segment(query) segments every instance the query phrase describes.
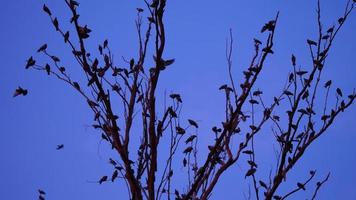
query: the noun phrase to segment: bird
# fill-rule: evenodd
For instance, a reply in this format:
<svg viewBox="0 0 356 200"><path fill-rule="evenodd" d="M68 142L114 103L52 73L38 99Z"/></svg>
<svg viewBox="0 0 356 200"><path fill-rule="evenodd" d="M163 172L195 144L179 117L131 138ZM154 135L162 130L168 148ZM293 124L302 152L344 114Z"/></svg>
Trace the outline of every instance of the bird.
<svg viewBox="0 0 356 200"><path fill-rule="evenodd" d="M343 96L342 92L340 88L337 88L336 90L337 94L341 97Z"/></svg>
<svg viewBox="0 0 356 200"><path fill-rule="evenodd" d="M32 55L27 61L25 68L27 69L32 66L34 66L36 62L33 58Z"/></svg>
<svg viewBox="0 0 356 200"><path fill-rule="evenodd" d="M190 146L186 148L183 152L185 154L190 153L193 149L194 148Z"/></svg>
<svg viewBox="0 0 356 200"><path fill-rule="evenodd" d="M39 194L41 195L45 195L46 194L43 190L39 189L38 190Z"/></svg>
<svg viewBox="0 0 356 200"><path fill-rule="evenodd" d="M99 180L99 184L101 184L106 181L107 181L108 176L107 178L107 176L105 176L101 177L101 179Z"/></svg>
<svg viewBox="0 0 356 200"><path fill-rule="evenodd" d="M45 11L50 17L52 15L50 10L44 3L43 8L44 13Z"/></svg>
<svg viewBox="0 0 356 200"><path fill-rule="evenodd" d="M308 39L307 42L310 46L317 46L317 43L315 41Z"/></svg>
<svg viewBox="0 0 356 200"><path fill-rule="evenodd" d="M186 139L185 143L188 144L188 143L193 141L197 136L196 135L192 135Z"/></svg>
<svg viewBox="0 0 356 200"><path fill-rule="evenodd" d="M189 124L195 127L196 128L198 128L198 126L197 122L191 119L188 119Z"/></svg>
<svg viewBox="0 0 356 200"><path fill-rule="evenodd" d="M326 82L324 86L325 88L330 87L331 83L332 85L332 80L330 80Z"/></svg>
<svg viewBox="0 0 356 200"><path fill-rule="evenodd" d="M46 64L45 69L48 75L50 75L51 71L50 65L48 64Z"/></svg>
<svg viewBox="0 0 356 200"><path fill-rule="evenodd" d="M170 98L175 99L179 102L182 103L182 99L180 95L178 94L173 93L173 94L170 95Z"/></svg>
<svg viewBox="0 0 356 200"><path fill-rule="evenodd" d="M80 37L84 39L87 39L89 36L89 34L92 30L87 27L87 25L83 26L85 27L78 26L78 32Z"/></svg>
<svg viewBox="0 0 356 200"><path fill-rule="evenodd" d="M19 86L15 91L15 94L14 92L13 97L15 97L21 95L25 96L29 93L28 92L27 90L22 88L22 87Z"/></svg>
<svg viewBox="0 0 356 200"><path fill-rule="evenodd" d="M79 3L78 2L74 0L70 0L70 5L74 7L75 6L79 6Z"/></svg>
<svg viewBox="0 0 356 200"><path fill-rule="evenodd" d="M54 20L52 22L57 32L58 30L59 32L59 24L57 18L54 18Z"/></svg>
<svg viewBox="0 0 356 200"><path fill-rule="evenodd" d="M272 20L270 21L263 26L261 30L261 33L265 32L266 30L271 31L273 31L275 27L275 22L276 21Z"/></svg>
<svg viewBox="0 0 356 200"><path fill-rule="evenodd" d="M64 42L67 43L69 39L69 31L67 31L64 35Z"/></svg>
<svg viewBox="0 0 356 200"><path fill-rule="evenodd" d="M296 64L296 58L292 53L291 62L292 60L292 65L295 66Z"/></svg>
<svg viewBox="0 0 356 200"><path fill-rule="evenodd" d="M248 170L245 176L245 178L249 176L251 176L256 172L256 168L252 168Z"/></svg>
<svg viewBox="0 0 356 200"><path fill-rule="evenodd" d="M111 181L114 182L114 181L118 176L118 172L119 171L115 170L112 175Z"/></svg>
<svg viewBox="0 0 356 200"><path fill-rule="evenodd" d="M45 51L47 48L47 44L43 44L37 51L38 52Z"/></svg>
<svg viewBox="0 0 356 200"><path fill-rule="evenodd" d="M59 150L63 148L64 146L64 144L60 144L56 146L58 147L55 149Z"/></svg>

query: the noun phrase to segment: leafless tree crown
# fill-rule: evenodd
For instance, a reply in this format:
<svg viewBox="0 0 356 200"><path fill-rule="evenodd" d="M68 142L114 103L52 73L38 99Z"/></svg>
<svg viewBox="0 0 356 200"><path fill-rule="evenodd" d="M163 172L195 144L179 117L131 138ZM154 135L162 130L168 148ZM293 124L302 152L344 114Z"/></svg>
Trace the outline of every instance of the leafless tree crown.
<svg viewBox="0 0 356 200"><path fill-rule="evenodd" d="M263 100L263 90L256 89L255 84L265 66L265 62L274 52L275 31L278 24L279 14L262 26L261 34L262 40L254 39L254 53L250 63L243 71L243 78L237 81L232 74L232 53L233 39L231 31L226 48L226 58L229 75L228 82L218 89L225 94L225 117L220 125L212 127L212 134L215 138L214 142L208 146L206 156L201 163L196 157L206 154L198 151L198 122L192 119L182 122L180 111L183 102L180 94L173 93L167 95L172 101L163 106L156 104L156 91L161 77L167 68L173 67L174 59L165 57L166 37L164 19L167 0L144 0L145 9L137 8L136 28L138 35L138 57L124 60L124 64L120 66L114 63L108 40L99 45L96 51L88 50L86 39L91 36L90 26L85 24L78 13L79 3L73 0L64 0L71 13L70 21L75 31L70 32L63 29L59 21L45 4L42 9L49 17L54 27L72 52L73 56L84 76L85 80L74 80L61 63L61 59L50 51L45 43L37 51L48 58L49 64L39 64L32 56L28 59L26 67L44 72L63 81L75 89L87 102L94 115L93 127L101 134L101 138L112 146L112 150L118 154L109 160L113 168L112 176L102 176L97 183L113 182L120 178L126 183L130 199L138 200L179 199L183 200L198 199L204 200L210 198L214 188L225 171L237 163L246 164L248 168L244 175L251 185L251 190L246 198L265 199L286 199L299 191L308 189L311 193L309 199L315 199L320 188L329 179L329 174L314 185L310 184L316 177L316 170L311 170L304 181L288 186L290 192L282 193L279 189L290 172L314 141L324 134L338 116L352 105L356 97L355 90L350 94L346 94L339 88L334 89L331 80L322 80L323 71L331 48L337 35L354 9L355 1L348 1L342 16L335 21L335 25L324 29L321 20L320 1L317 5L318 36L305 42L310 51L310 63L308 67L300 67L295 55L291 55L291 69L287 83L282 91L269 101ZM272 133L276 148L276 162L268 177L258 177L259 163L255 156L255 140L266 123L273 124ZM174 171L179 169L183 166L188 178L184 189L176 188ZM159 148L164 148L168 154L163 165L158 163ZM19 87L13 96L27 95L27 90ZM138 138L132 134L140 134L138 147L132 141ZM146 60L152 56L154 65L148 66ZM174 164L174 159L182 159L181 167ZM153 55L148 55L149 43L152 48ZM133 127L140 127L140 132L133 131ZM116 107L120 107L121 112L114 111ZM162 140L169 141L163 147ZM264 112L255 112L258 108Z"/></svg>

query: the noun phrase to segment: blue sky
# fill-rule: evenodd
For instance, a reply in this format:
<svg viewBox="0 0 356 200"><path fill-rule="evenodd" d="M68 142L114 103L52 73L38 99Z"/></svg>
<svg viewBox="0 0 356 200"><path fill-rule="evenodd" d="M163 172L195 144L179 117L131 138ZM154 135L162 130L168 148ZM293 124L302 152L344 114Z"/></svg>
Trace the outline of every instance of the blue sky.
<svg viewBox="0 0 356 200"><path fill-rule="evenodd" d="M100 135L90 128L92 121L92 115L85 102L78 94L65 84L40 72L25 70L24 65L27 58L32 54L41 59L35 52L40 45L47 42L50 51L61 56L64 64L76 79L82 77L68 50L42 10L43 3L47 4L63 26L68 28L69 13L63 1L38 1L18 0L16 1L2 1L0 9L0 53L2 74L0 78L0 120L1 130L0 151L0 196L5 199L12 200L37 198L37 188L43 188L47 193L47 199L55 200L64 199L85 199L89 200L119 198L126 194L125 186L119 183L98 185L90 182L96 181L102 174L111 174L111 168L107 163L110 152L107 144L99 143ZM164 91L181 93L184 101L183 117L197 119L201 125L202 146L208 145L211 140L210 128L223 120L223 95L218 92L217 88L228 80L225 56L225 42L231 27L234 38L234 50L233 59L235 80L240 80L242 70L249 62L253 52L253 37L263 38L259 32L263 24L275 16L276 12L280 10L280 19L276 33L275 53L268 61L257 87L264 89L266 98L275 96L284 85L290 66L290 57L292 53L296 55L299 63L303 66L310 66L306 39L316 37L316 1L305 0L301 1L269 0L239 1L234 0L218 1L206 1L202 0L188 1L169 0L166 11L166 31L167 39L166 56L175 58L176 62L162 76L157 98L164 98ZM331 179L320 193L320 199L356 199L356 192L354 185L356 179L355 128L356 111L354 105L337 120L327 134L318 140L296 167L288 181L304 180L310 169L316 169L320 178L331 172ZM115 0L97 1L82 1L79 10L82 22L87 24L94 31L88 41L89 47L96 50L97 44L108 38L116 58L136 56L137 40L134 21L137 7L144 7L142 1ZM349 94L356 85L356 68L355 64L356 40L356 16L354 11L339 36L330 54L324 80L333 79L336 87L344 88ZM226 172L214 191L212 199L235 199L242 196L247 190L247 184L241 184L245 171L238 166ZM322 16L325 27L332 25L343 12L346 1L322 0ZM258 155L267 162L260 164L267 169L272 165L273 151L262 151L269 146L266 134L259 142L262 152ZM11 98L16 86L22 86L28 89L30 94L25 97ZM56 144L65 144L64 150L55 151ZM310 191L300 195L298 199L310 196Z"/></svg>

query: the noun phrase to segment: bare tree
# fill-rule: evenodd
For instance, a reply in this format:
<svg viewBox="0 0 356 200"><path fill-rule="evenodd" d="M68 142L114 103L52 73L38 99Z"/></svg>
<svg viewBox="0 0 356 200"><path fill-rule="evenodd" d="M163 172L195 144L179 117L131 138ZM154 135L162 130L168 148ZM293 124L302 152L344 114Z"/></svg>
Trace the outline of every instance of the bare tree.
<svg viewBox="0 0 356 200"><path fill-rule="evenodd" d="M262 27L261 34L264 40L254 39L254 54L249 65L243 72L243 79L237 81L232 73L233 34L231 30L226 47L226 58L229 75L228 82L219 88L225 95L225 117L220 126L211 127L215 137L214 143L208 146L209 150L203 162L199 163L197 157L201 154L197 147L199 136L197 132L199 126L197 121L190 119L183 123L180 111L182 104L182 95L174 93L167 95L172 101L162 106L156 104L157 87L164 72L174 63L174 59L165 57L166 37L164 19L167 0L144 0L146 7L137 9L136 27L138 35L138 57L123 60L123 64L114 63L113 56L108 40L99 45L97 53L88 49L86 39L91 36L91 29L81 21L78 12L79 2L72 0L64 0L71 13L71 23L76 31L72 32L64 30L50 9L45 4L42 9L49 17L55 29L64 40L83 74L84 80L74 80L62 65L60 58L47 49L47 43L40 47L37 51L50 59L50 64L39 64L32 56L27 60L26 69L35 69L56 77L73 87L87 102L94 115L94 127L101 135L102 139L109 143L116 154L116 158L109 158L114 170L111 177L104 176L99 179L98 183L114 181L119 177L124 180L129 191L129 198L134 200L147 199L153 200L162 199L208 199L225 171L238 163L247 165L249 169L245 173L245 178L251 179L253 194L247 198L264 199L286 199L299 191L309 189L311 199L315 199L320 188L328 180L330 173L313 187L311 183L316 177L316 170L311 170L305 181L289 186L290 190L283 194L279 189L290 172L311 145L330 128L335 119L352 105L356 96L355 90L350 94L346 94L339 88L333 89L331 80L323 81L322 77L327 58L337 36L355 7L355 1L348 0L344 12L335 25L326 29L322 27L320 4L318 0L317 9L318 35L306 41L310 51L310 62L306 68L301 68L295 55L291 55L291 70L288 76L288 81L283 90L270 101L263 99L263 90L256 89L255 84L265 66L265 62L274 52L275 31L278 25L279 13ZM274 145L277 145L275 166L271 168L269 177L257 177L258 161L255 156L255 140L265 128L266 124L273 124ZM185 189L180 191L174 187L174 170L180 167L174 165L174 159L181 159L188 177ZM158 165L159 147L168 152L164 165ZM25 93L23 88L16 89L15 96ZM139 132L133 131L134 126L140 128L140 137L136 137ZM132 141L137 139L141 142L135 147ZM194 129L194 134L188 134L186 129ZM153 44L153 50L148 50L149 44ZM150 68L147 62L155 63ZM147 61L151 56L150 51L154 60ZM262 113L254 112L262 108ZM117 99L122 102L118 106ZM58 145L59 150L64 145ZM180 153L179 148L185 149Z"/></svg>

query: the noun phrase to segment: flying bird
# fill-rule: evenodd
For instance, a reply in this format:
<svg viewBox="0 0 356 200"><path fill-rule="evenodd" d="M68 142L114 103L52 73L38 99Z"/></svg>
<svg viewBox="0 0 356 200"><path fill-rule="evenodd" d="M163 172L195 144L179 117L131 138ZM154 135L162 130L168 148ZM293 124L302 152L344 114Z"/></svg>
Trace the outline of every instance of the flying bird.
<svg viewBox="0 0 356 200"><path fill-rule="evenodd" d="M63 148L64 146L64 144L60 144L56 146L58 147L55 149L59 150Z"/></svg>
<svg viewBox="0 0 356 200"><path fill-rule="evenodd" d="M20 86L15 90L15 94L14 92L13 97L15 97L21 95L25 96L29 93L28 92L27 90L20 87Z"/></svg>

